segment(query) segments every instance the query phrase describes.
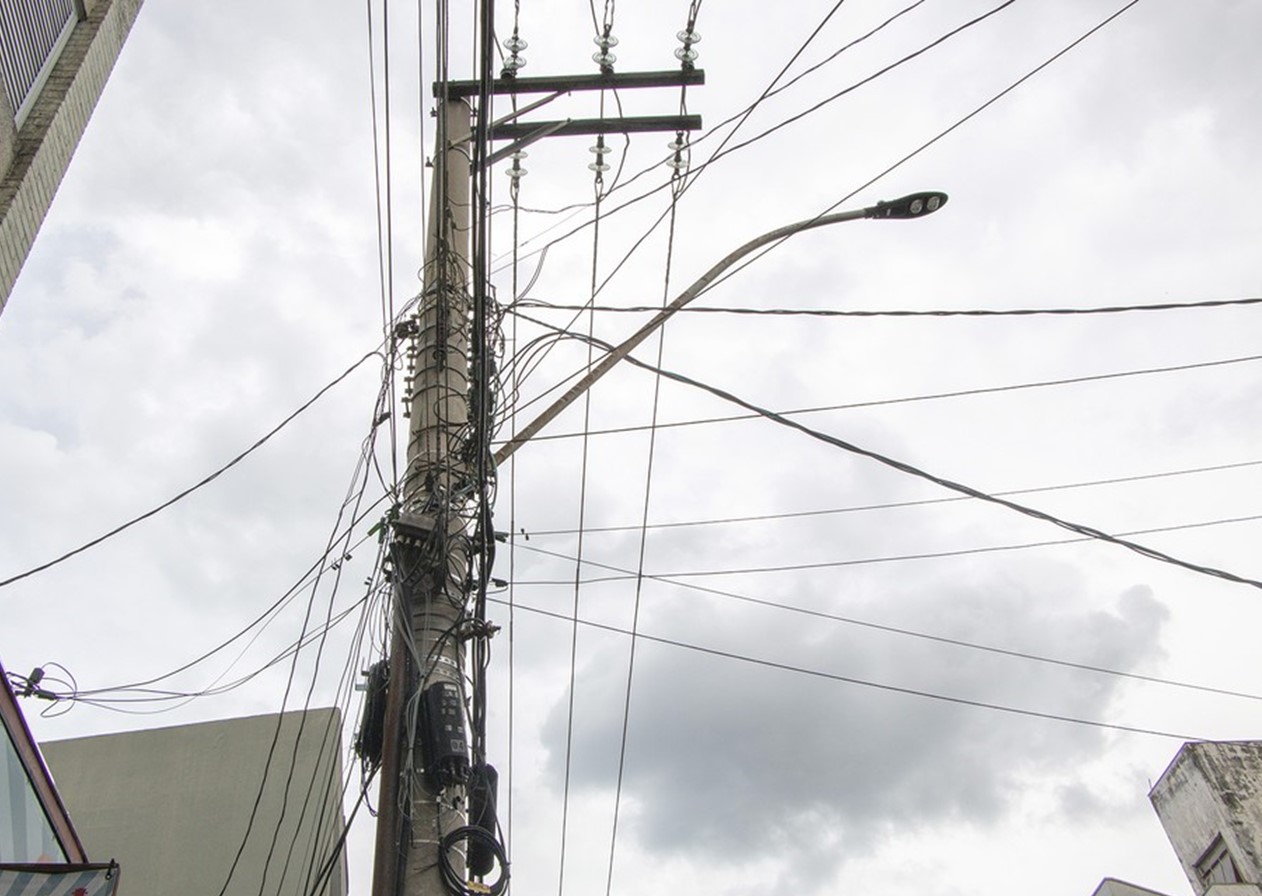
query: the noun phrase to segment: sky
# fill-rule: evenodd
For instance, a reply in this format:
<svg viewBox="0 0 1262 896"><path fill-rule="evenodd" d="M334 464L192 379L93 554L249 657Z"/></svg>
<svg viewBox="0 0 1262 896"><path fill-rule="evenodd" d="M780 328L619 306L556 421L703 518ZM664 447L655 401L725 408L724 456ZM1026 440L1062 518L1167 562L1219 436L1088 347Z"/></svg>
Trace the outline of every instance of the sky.
<svg viewBox="0 0 1262 896"><path fill-rule="evenodd" d="M969 316L822 316L681 312L635 356L686 381L623 363L499 470L495 527L515 537L499 549L488 731L518 892L643 894L696 887L735 896L791 887L795 892L1089 894L1106 875L1174 895L1191 892L1146 797L1182 740L1262 737L1255 631L1262 622L1259 588L1171 564L948 490L905 467L1255 581L1262 478L1258 304L1091 314ZM500 305L524 299L503 321L504 370L529 371L515 389L518 427L588 358L581 339L537 351L541 324L587 332L568 305L629 306L660 306L743 242L780 225L932 188L951 200L925 220L851 222L794 236L705 293L693 307L867 312L1086 309L1262 296L1259 7L1245 2L753 2L709 2L696 19L706 84L686 91L687 111L703 117L672 223L665 133L615 137L597 227L590 137L550 138L528 148L515 232L504 162L494 171L493 284ZM218 470L382 344L383 306L400 310L419 292L436 24L429 2L390 6L387 38L381 5L146 1L0 320L0 581L48 561L163 503ZM345 683L381 655L381 602L357 626L373 565L382 483L370 469L357 523L341 522L385 372L374 354L243 461L162 512L60 564L0 588L0 659L14 673L57 662L87 691L160 676L219 646L282 598L344 530L351 557L244 639L163 685L195 692L250 676L329 614L352 611L326 638L218 695L148 703L27 705L36 737L47 740L336 703L346 705L348 748L360 699ZM594 73L593 19L612 14L619 72L673 68L687 2L520 2L527 75ZM360 812L350 842L352 893L368 893L372 825ZM473 75L469 9L452 9L451 77ZM626 115L677 113L678 90L621 95ZM601 310L593 334L618 343L647 315ZM596 116L599 96L572 94L530 119ZM764 418L699 422L749 413L711 389L789 417L809 433ZM1121 9L1120 15L956 128L958 123ZM393 477L385 426L376 428L377 472ZM705 168L741 113L776 85ZM511 34L515 4L499 3L498 35Z"/></svg>

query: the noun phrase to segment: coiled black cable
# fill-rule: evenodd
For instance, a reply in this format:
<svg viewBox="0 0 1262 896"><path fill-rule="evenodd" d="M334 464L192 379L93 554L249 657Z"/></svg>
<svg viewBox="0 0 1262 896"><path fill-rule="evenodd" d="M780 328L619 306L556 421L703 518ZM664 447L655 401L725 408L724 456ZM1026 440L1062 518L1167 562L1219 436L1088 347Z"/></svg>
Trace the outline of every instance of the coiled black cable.
<svg viewBox="0 0 1262 896"><path fill-rule="evenodd" d="M498 837L480 826L466 825L451 831L442 838L438 855L442 875L449 892L456 896L500 896L506 890L509 879L509 863L503 846ZM480 841L493 854L500 869L499 877L490 884L467 881L457 872L450 859L451 850L463 841Z"/></svg>

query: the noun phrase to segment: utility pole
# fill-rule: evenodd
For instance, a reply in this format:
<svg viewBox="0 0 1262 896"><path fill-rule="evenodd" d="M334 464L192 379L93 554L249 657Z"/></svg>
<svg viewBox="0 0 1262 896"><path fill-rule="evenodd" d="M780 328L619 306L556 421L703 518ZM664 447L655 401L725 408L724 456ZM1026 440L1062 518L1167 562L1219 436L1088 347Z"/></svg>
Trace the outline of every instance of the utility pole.
<svg viewBox="0 0 1262 896"><path fill-rule="evenodd" d="M470 284L469 259L470 166L467 146L472 113L466 100L440 100L421 303L415 315L396 332L396 338L412 337L407 400L411 415L401 508L392 530L391 562L395 593L373 887L374 896L437 896L445 891L442 861L456 862L455 872L464 877L461 855L440 856L442 836L466 824L465 786L468 770L464 691L463 631L470 552L469 521L465 507L469 469L462 446L468 424Z"/></svg>
<svg viewBox="0 0 1262 896"><path fill-rule="evenodd" d="M494 549L487 484L495 477L490 438L494 421L488 311L486 212L490 166L544 136L673 130L682 149L682 133L700 127L700 116L685 115L521 123L517 117L572 91L702 84L705 75L687 63L681 71L615 75L605 33L600 75L532 79L493 75L494 44L490 0L481 0L481 67L477 81L452 82L443 73L435 87L438 121L422 295L417 312L394 330L395 341L409 340L406 404L410 413L406 474L390 530L389 572L395 592L380 744L380 793L372 896L500 895L508 881L508 866L495 821L496 776L485 757L485 643L495 629L485 621L485 591ZM492 95L551 93L497 122L489 120ZM512 141L497 154L488 151L495 140ZM482 881L498 866L500 876L488 885ZM476 133L471 103L477 98Z"/></svg>

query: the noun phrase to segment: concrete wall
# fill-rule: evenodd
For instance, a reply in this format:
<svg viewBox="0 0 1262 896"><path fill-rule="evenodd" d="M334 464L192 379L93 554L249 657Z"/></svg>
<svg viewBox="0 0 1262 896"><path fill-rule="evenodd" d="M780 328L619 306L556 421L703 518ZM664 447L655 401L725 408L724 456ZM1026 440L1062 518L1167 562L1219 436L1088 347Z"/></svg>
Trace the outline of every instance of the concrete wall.
<svg viewBox="0 0 1262 896"><path fill-rule="evenodd" d="M1221 836L1245 881L1254 884L1262 882L1262 741L1185 744L1150 793L1150 799L1195 893L1203 895L1207 892L1196 871L1196 864L1217 836ZM1229 892L1214 886L1214 894Z"/></svg>
<svg viewBox="0 0 1262 896"><path fill-rule="evenodd" d="M305 896L309 888L308 869L321 864L342 832L340 715L333 708L300 713L263 716L46 743L41 748L91 861L119 861L126 896L169 896L174 893L217 894L244 840L245 844L226 896ZM280 731L254 824L247 839L246 831L279 721ZM345 896L346 862L340 858L325 894ZM292 766L293 773L287 796L284 790Z"/></svg>
<svg viewBox="0 0 1262 896"><path fill-rule="evenodd" d="M67 43L20 129L14 129L13 112L6 102L0 102L0 250L0 309L1 313L20 270L143 0L92 0L86 3L87 17L77 23Z"/></svg>

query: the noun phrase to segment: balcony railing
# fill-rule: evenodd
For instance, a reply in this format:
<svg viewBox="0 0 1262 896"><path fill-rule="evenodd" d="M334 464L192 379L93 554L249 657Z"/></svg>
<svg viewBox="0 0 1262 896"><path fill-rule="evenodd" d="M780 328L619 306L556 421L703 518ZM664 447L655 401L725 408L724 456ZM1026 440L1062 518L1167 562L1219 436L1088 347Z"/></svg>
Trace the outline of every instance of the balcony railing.
<svg viewBox="0 0 1262 896"><path fill-rule="evenodd" d="M75 0L0 0L0 74L6 96L20 126L77 19Z"/></svg>

